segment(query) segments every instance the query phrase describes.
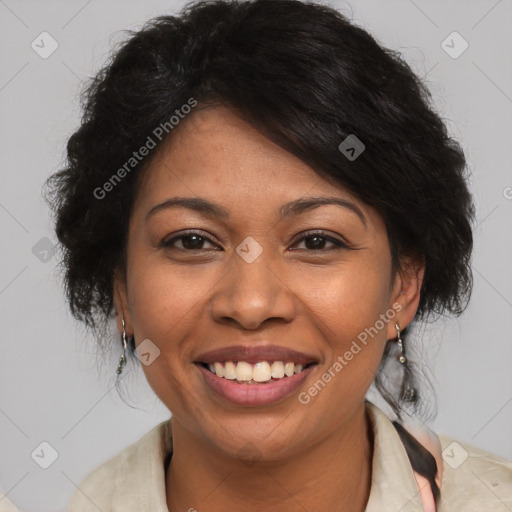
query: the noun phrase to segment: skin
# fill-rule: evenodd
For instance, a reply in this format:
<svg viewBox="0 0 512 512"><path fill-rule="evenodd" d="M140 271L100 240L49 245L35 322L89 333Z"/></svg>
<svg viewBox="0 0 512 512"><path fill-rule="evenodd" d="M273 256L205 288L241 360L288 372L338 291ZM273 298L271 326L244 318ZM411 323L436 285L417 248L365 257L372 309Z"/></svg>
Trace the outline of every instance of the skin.
<svg viewBox="0 0 512 512"><path fill-rule="evenodd" d="M128 335L134 334L137 345L148 337L162 352L150 365L142 366L150 386L172 413L173 456L166 472L167 505L171 512L190 510L224 512L229 509L251 511L288 512L301 510L364 511L371 485L372 435L365 413L364 397L377 371L387 339L396 339L395 321L403 328L412 320L417 309L424 267L410 259L403 259L400 272L392 275L389 243L383 219L375 209L354 197L344 188L322 179L312 168L270 141L226 107L214 107L195 111L182 121L143 175L129 223L126 274L116 274L114 291L119 331L124 316ZM206 350L263 340L314 355L321 361L294 395L270 406L235 407L210 390L192 361ZM347 350L360 333L398 302L402 310L305 406L298 401L297 394L308 389ZM211 218L185 208L161 209L146 221L144 216L156 205L174 196L203 197L229 211L229 218ZM362 213L364 222L349 208L325 204L295 217L278 219L278 210L284 203L312 195L336 197L352 202ZM234 251L248 235L254 238L264 250L250 265ZM188 229L196 229L211 240L176 239L173 248L159 245ZM349 248L337 247L328 239L300 239L306 230L323 230L326 236L349 243Z"/></svg>

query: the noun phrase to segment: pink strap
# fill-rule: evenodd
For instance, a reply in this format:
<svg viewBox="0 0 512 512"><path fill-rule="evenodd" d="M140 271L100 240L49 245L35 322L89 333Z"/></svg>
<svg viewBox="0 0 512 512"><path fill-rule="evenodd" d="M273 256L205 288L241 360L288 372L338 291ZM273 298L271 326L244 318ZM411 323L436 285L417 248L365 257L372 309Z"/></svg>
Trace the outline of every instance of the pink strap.
<svg viewBox="0 0 512 512"><path fill-rule="evenodd" d="M420 474L415 471L414 470L414 474L419 490L424 512L436 512L435 502L431 486L427 478Z"/></svg>
<svg viewBox="0 0 512 512"><path fill-rule="evenodd" d="M438 468L438 473L436 476L436 482L439 488L441 488L443 469L442 448L439 438L435 432L434 432L424 424L420 426L410 424L408 430L434 457ZM414 471L414 475L418 486L420 497L422 501L424 512L436 512L436 506L431 486L427 478Z"/></svg>

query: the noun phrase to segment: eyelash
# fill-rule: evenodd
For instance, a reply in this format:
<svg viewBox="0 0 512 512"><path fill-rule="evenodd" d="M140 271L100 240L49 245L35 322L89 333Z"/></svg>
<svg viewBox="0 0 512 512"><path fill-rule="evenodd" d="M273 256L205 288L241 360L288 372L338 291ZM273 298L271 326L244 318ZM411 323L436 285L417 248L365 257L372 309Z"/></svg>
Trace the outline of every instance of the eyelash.
<svg viewBox="0 0 512 512"><path fill-rule="evenodd" d="M342 249L349 249L349 246L344 242L331 236L325 234L325 232L321 230L312 230L304 233L299 239L294 242L294 245L307 239L316 236L320 237L334 244L334 247L330 249L302 249L308 252L325 252ZM196 235L214 245L216 245L209 237L205 236L202 232L194 230L189 230L168 240L161 241L161 246L167 249L190 252L197 252L206 249L191 249L177 248L172 245L175 241L186 238L192 235Z"/></svg>

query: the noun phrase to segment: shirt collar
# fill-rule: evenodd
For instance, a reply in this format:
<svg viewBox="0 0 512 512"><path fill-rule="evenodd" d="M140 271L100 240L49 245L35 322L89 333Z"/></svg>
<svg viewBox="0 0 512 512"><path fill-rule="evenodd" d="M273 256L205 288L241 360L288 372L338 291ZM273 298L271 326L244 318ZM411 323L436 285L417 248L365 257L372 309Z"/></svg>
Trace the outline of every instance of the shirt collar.
<svg viewBox="0 0 512 512"><path fill-rule="evenodd" d="M372 474L370 495L365 512L423 512L422 504L413 471L403 444L395 428L387 415L371 402L365 401L365 408L373 440ZM115 486L112 498L112 511L139 510L150 510L154 512L168 512L166 501L165 478L166 469L172 449L171 419L160 423L133 445L120 465L116 473Z"/></svg>
<svg viewBox="0 0 512 512"><path fill-rule="evenodd" d="M365 512L423 512L423 507L413 471L407 453L397 432L388 416L376 406L370 402L366 400L366 411L373 433L373 443L372 477L370 495Z"/></svg>

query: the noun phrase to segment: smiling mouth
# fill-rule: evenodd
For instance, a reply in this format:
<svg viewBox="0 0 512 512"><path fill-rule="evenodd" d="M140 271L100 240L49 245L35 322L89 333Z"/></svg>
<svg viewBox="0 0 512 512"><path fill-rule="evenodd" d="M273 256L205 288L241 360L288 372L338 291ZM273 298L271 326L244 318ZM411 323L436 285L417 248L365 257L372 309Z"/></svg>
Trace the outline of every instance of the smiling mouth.
<svg viewBox="0 0 512 512"><path fill-rule="evenodd" d="M312 362L304 365L291 362L275 361L263 361L252 363L241 361L224 361L226 362L202 363L204 362L196 363L218 377L228 380L235 381L240 384L257 385L284 380L298 374L318 363Z"/></svg>

